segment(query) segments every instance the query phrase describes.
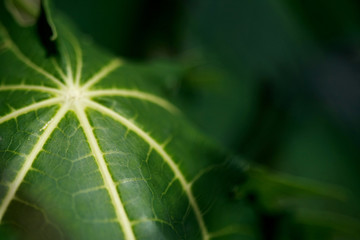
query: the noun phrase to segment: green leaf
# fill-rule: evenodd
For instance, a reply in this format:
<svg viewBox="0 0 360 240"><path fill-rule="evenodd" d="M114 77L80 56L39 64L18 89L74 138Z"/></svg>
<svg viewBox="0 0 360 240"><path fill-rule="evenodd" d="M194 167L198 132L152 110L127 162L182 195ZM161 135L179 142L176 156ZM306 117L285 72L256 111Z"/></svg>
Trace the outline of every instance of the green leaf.
<svg viewBox="0 0 360 240"><path fill-rule="evenodd" d="M229 194L244 171L228 158L226 154L194 129L178 108L165 99L167 93L163 91L160 80L153 80L155 74L148 78L149 71L139 65L119 59L97 47L88 39L77 33L66 18L48 13L44 5L36 26L21 27L2 5L0 11L0 217L1 229L23 239L235 239L255 239L254 213L243 203L231 198Z"/></svg>

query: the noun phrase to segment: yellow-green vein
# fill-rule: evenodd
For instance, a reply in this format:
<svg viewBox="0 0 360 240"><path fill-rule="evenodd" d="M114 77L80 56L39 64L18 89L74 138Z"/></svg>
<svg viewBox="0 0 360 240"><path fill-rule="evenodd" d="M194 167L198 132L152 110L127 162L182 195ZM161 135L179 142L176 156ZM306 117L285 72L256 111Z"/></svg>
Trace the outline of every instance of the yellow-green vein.
<svg viewBox="0 0 360 240"><path fill-rule="evenodd" d="M31 167L34 161L53 132L58 125L58 124L64 116L68 110L68 106L64 104L64 106L60 108L42 135L41 135L28 156L26 157L25 161L15 178L15 180L8 185L9 188L4 198L1 203L0 208L0 223L10 203L14 197L20 185L23 181L27 173Z"/></svg>
<svg viewBox="0 0 360 240"><path fill-rule="evenodd" d="M165 109L172 113L176 114L180 113L179 109L169 102L155 95L148 93L136 90L120 89L104 89L102 90L96 90L85 93L85 95L91 97L112 96L118 96L132 98L143 100L153 103L160 106Z"/></svg>
<svg viewBox="0 0 360 240"><path fill-rule="evenodd" d="M89 88L105 77L110 73L122 65L122 61L119 59L115 59L111 61L108 64L103 67L95 74L88 80L87 79L86 83L81 87L85 90Z"/></svg>
<svg viewBox="0 0 360 240"><path fill-rule="evenodd" d="M208 240L209 236L207 228L204 221L202 213L194 196L191 189L191 185L186 179L175 162L171 157L158 142L151 137L151 136L141 129L135 124L124 117L118 113L102 105L90 100L84 100L84 102L88 107L93 109L101 113L110 117L124 126L135 133L151 146L150 147L156 151L163 159L169 166L173 172L175 176L179 181L184 191L188 198L190 205L193 210L201 231L202 237L203 240Z"/></svg>
<svg viewBox="0 0 360 240"><path fill-rule="evenodd" d="M45 70L40 67L34 63L24 55L12 40L9 35L4 26L0 23L0 31L2 31L6 38L8 42L9 49L13 52L16 57L26 65L37 72L44 76L52 82L59 86L63 88L64 84L58 79Z"/></svg>
<svg viewBox="0 0 360 240"><path fill-rule="evenodd" d="M57 58L51 58L51 60L55 68L55 69L64 81L67 82L68 76L66 76L64 72L61 68L56 59Z"/></svg>
<svg viewBox="0 0 360 240"><path fill-rule="evenodd" d="M8 114L1 117L0 118L0 124L7 121L18 117L22 115L30 112L35 111L42 108L54 105L59 103L64 99L59 97L60 98L53 98L39 102L35 103L30 105L14 111Z"/></svg>
<svg viewBox="0 0 360 240"><path fill-rule="evenodd" d="M15 90L32 91L36 91L59 95L63 92L59 90L54 88L42 86L36 85L29 85L21 84L19 85L0 85L0 91L11 91Z"/></svg>
<svg viewBox="0 0 360 240"><path fill-rule="evenodd" d="M134 233L132 229L131 224L121 200L119 193L116 188L116 184L112 178L104 158L101 150L99 146L96 138L93 132L93 130L86 115L84 108L80 104L76 106L74 110L79 120L81 127L82 127L89 144L91 150L99 168L101 174L104 181L104 184L109 193L112 204L113 204L117 219L124 233L126 240L136 240Z"/></svg>
<svg viewBox="0 0 360 240"><path fill-rule="evenodd" d="M79 43L72 33L66 29L63 31L67 34L69 42L70 42L73 49L74 49L76 61L76 67L75 80L74 82L75 86L79 87L83 65L82 55L82 51Z"/></svg>

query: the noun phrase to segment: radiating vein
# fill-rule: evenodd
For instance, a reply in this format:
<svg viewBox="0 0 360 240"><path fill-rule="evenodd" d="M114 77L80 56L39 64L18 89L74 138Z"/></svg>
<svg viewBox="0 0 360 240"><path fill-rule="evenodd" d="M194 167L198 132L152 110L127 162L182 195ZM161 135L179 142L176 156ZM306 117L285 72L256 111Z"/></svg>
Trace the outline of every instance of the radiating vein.
<svg viewBox="0 0 360 240"><path fill-rule="evenodd" d="M159 97L152 94L136 90L120 89L105 89L101 90L96 90L87 92L85 95L91 97L112 96L119 96L123 97L134 98L147 101L155 104L158 105L172 113L180 113L179 109L169 102Z"/></svg>
<svg viewBox="0 0 360 240"><path fill-rule="evenodd" d="M65 49L68 51L64 51L63 54L65 60L66 66L66 75L67 75L66 79L66 83L67 87L72 86L73 86L73 73L71 63L70 54L68 49L65 45Z"/></svg>
<svg viewBox="0 0 360 240"><path fill-rule="evenodd" d="M88 80L86 82L83 86L83 89L87 89L101 80L117 68L122 65L122 61L119 59L115 59L111 61L106 65L102 68L96 73Z"/></svg>
<svg viewBox="0 0 360 240"><path fill-rule="evenodd" d="M23 54L16 45L11 39L8 33L5 28L1 23L0 25L0 29L4 34L7 40L9 45L9 49L13 52L16 57L25 64L32 69L44 76L51 81L60 87L64 87L64 85L61 81L39 66L34 63Z"/></svg>
<svg viewBox="0 0 360 240"><path fill-rule="evenodd" d="M31 167L34 161L53 132L58 125L60 121L64 116L68 110L68 106L66 105L61 107L54 117L52 119L51 123L47 127L43 134L41 135L28 156L27 156L23 165L17 174L14 181L8 185L9 189L0 205L0 223L10 203L14 197L20 185L23 181L27 173Z"/></svg>
<svg viewBox="0 0 360 240"><path fill-rule="evenodd" d="M72 35L72 33L66 30L65 32L67 33L69 40L74 50L76 59L76 69L75 82L75 86L79 86L80 82L83 65L82 55L82 51L79 43L76 38Z"/></svg>
<svg viewBox="0 0 360 240"><path fill-rule="evenodd" d="M64 81L67 82L67 78L68 78L65 73L60 66L55 58L52 58L51 60L55 68L55 69Z"/></svg>
<svg viewBox="0 0 360 240"><path fill-rule="evenodd" d="M80 124L83 129L89 144L92 152L95 158L101 174L104 181L104 184L109 193L110 197L116 213L117 219L125 235L125 239L130 240L134 240L136 239L131 226L131 223L127 215L124 207L121 201L121 198L116 188L116 184L112 178L104 158L103 159L103 154L99 146L90 124L84 110L81 106L75 106L75 112L80 122Z"/></svg>
<svg viewBox="0 0 360 240"><path fill-rule="evenodd" d="M46 107L51 106L58 103L62 101L62 98L58 97L60 98L53 98L39 102L35 103L30 105L14 111L8 114L1 117L0 118L0 124L7 121L18 117L24 114L40 109Z"/></svg>
<svg viewBox="0 0 360 240"><path fill-rule="evenodd" d="M0 85L0 91L23 90L27 91L25 90L32 91L30 90L36 91L48 93L53 94L60 94L63 92L59 90L54 88L42 86L34 85L26 85L20 84L22 85Z"/></svg>
<svg viewBox="0 0 360 240"><path fill-rule="evenodd" d="M150 145L151 148L158 152L158 153L169 166L172 170L175 176L179 181L183 189L189 200L189 202L194 212L200 228L202 235L202 240L208 240L209 236L201 211L196 201L191 189L191 184L186 181L185 177L182 173L179 168L174 161L161 145L148 134L141 129L135 124L124 117L118 113L108 108L93 101L85 100L84 101L87 105L87 106L99 112L112 118L126 127L130 130L134 132L146 142Z"/></svg>

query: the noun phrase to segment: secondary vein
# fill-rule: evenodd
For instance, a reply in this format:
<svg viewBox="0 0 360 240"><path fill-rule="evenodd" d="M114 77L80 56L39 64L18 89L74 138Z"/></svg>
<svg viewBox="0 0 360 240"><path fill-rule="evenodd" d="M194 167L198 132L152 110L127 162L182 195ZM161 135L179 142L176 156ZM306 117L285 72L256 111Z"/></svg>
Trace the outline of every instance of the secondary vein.
<svg viewBox="0 0 360 240"><path fill-rule="evenodd" d="M19 187L23 181L27 173L31 167L34 161L53 132L57 126L68 110L68 106L66 105L61 107L52 120L42 135L41 135L28 156L27 156L23 165L17 174L14 181L8 185L9 189L4 198L0 206L0 223L10 203L14 197Z"/></svg>
<svg viewBox="0 0 360 240"><path fill-rule="evenodd" d="M126 240L136 240L134 233L132 229L131 224L121 200L121 198L116 188L116 184L112 178L104 158L103 159L103 154L99 146L83 107L80 105L75 106L75 112L79 120L80 124L83 129L89 144L94 157L96 161L103 179L104 180L104 184L109 193L111 201L114 206L115 212L119 223L124 233Z"/></svg>
<svg viewBox="0 0 360 240"><path fill-rule="evenodd" d="M38 91L53 94L60 94L63 92L59 90L54 88L42 86L34 85L26 85L22 84L20 85L0 85L0 91L18 90L33 91L31 90Z"/></svg>
<svg viewBox="0 0 360 240"><path fill-rule="evenodd" d="M80 83L82 70L83 66L82 54L82 50L78 41L77 40L70 31L65 30L65 34L66 32L68 36L68 38L74 50L76 59L76 69L75 80L74 84L78 87Z"/></svg>
<svg viewBox="0 0 360 240"><path fill-rule="evenodd" d="M86 95L90 97L112 96L119 96L123 97L134 98L147 101L156 104L170 112L176 114L180 113L179 109L169 102L159 97L152 94L136 90L120 89L104 89L102 90L98 90L90 91L85 94Z"/></svg>
<svg viewBox="0 0 360 240"><path fill-rule="evenodd" d="M211 239L207 229L200 209L191 189L191 183L187 182L184 176L175 162L159 143L148 134L137 126L137 125L127 119L118 113L102 105L90 100L84 100L87 106L101 113L110 117L126 127L130 130L134 132L146 142L150 145L150 147L156 151L163 159L169 166L173 172L175 176L179 181L183 189L189 200L190 205L194 212L200 228L203 240Z"/></svg>
<svg viewBox="0 0 360 240"><path fill-rule="evenodd" d="M4 34L7 40L9 45L9 49L13 52L16 57L26 65L37 72L44 76L51 81L63 89L64 85L61 81L39 66L34 63L23 54L17 46L12 40L9 35L4 26L0 23L0 29Z"/></svg>
<svg viewBox="0 0 360 240"><path fill-rule="evenodd" d="M53 98L39 102L35 103L30 105L14 111L4 116L0 117L0 124L7 121L18 117L22 115L39 109L56 104L62 101L64 99L59 97L57 98Z"/></svg>
<svg viewBox="0 0 360 240"><path fill-rule="evenodd" d="M101 80L117 68L122 65L122 61L119 59L115 59L111 61L106 65L102 68L96 73L88 80L86 82L82 87L84 90L89 88L96 83Z"/></svg>

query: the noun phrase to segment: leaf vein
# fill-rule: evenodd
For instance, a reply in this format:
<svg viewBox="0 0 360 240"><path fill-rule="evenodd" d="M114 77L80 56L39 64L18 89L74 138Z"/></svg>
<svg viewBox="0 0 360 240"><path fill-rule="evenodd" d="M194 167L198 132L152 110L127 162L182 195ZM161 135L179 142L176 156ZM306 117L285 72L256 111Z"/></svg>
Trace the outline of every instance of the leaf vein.
<svg viewBox="0 0 360 240"><path fill-rule="evenodd" d="M63 83L58 79L48 72L39 66L34 63L24 55L10 37L5 27L0 23L0 31L2 31L6 38L7 38L8 42L9 49L13 52L16 57L26 65L37 72L44 76L51 81L57 85L62 88L65 87Z"/></svg>
<svg viewBox="0 0 360 240"><path fill-rule="evenodd" d="M130 240L134 240L136 239L129 220L122 202L119 193L116 188L116 184L112 178L106 163L99 145L93 132L93 130L86 115L84 108L80 106L76 106L75 110L74 110L77 116L85 134L94 157L96 161L103 179L104 180L104 184L109 194L115 210L118 221L123 230L126 239Z"/></svg>
<svg viewBox="0 0 360 240"><path fill-rule="evenodd" d="M60 121L64 116L68 110L68 106L66 105L61 107L54 117L52 121L44 132L39 138L37 142L30 153L27 157L24 163L16 176L14 181L9 185L9 189L6 194L0 206L0 223L10 203L13 199L20 185L24 180L27 173L30 169L33 163L47 141L48 140Z"/></svg>
<svg viewBox="0 0 360 240"><path fill-rule="evenodd" d="M1 117L0 118L0 124L1 124L9 120L13 119L30 112L35 111L39 109L57 104L63 99L61 98L52 98L39 102L35 103L17 110L15 110L12 112L8 114Z"/></svg>
<svg viewBox="0 0 360 240"><path fill-rule="evenodd" d="M89 91L89 92L85 94L90 97L112 96L119 96L124 97L135 98L141 100L143 100L156 104L170 112L176 114L180 113L180 110L172 104L164 99L149 93L144 92L136 90L120 89L102 89L104 90L99 90Z"/></svg>
<svg viewBox="0 0 360 240"><path fill-rule="evenodd" d="M141 129L135 124L124 117L118 113L102 105L90 100L84 100L87 106L101 113L110 117L134 132L146 142L150 145L151 148L155 150L159 154L172 170L175 176L179 181L184 191L188 198L190 204L194 212L200 228L202 235L202 240L208 240L209 236L207 228L206 228L202 213L194 196L191 189L191 184L187 182L184 176L175 162L159 143L151 137L151 136Z"/></svg>
<svg viewBox="0 0 360 240"><path fill-rule="evenodd" d="M103 67L88 80L86 82L83 86L82 88L84 89L88 89L89 88L101 80L124 63L119 59L115 59L111 61L108 64Z"/></svg>
<svg viewBox="0 0 360 240"><path fill-rule="evenodd" d="M34 85L27 85L21 84L19 85L1 85L0 87L0 91L19 90L24 90L31 91L31 90L43 92L47 93L60 95L63 92L59 90L54 88L42 86Z"/></svg>

